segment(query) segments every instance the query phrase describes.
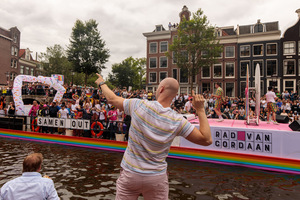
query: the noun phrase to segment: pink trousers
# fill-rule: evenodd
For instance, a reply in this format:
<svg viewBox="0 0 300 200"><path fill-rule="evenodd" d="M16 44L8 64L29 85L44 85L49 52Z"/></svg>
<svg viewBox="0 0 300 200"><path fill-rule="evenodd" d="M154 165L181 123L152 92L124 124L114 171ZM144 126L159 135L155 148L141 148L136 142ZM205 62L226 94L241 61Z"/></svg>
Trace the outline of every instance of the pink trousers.
<svg viewBox="0 0 300 200"><path fill-rule="evenodd" d="M136 200L140 194L142 194L144 198L144 200L168 200L169 186L168 181L168 177L167 173L162 175L152 176L144 176L126 171L125 170L121 170L120 176L117 181L117 185L116 200Z"/></svg>

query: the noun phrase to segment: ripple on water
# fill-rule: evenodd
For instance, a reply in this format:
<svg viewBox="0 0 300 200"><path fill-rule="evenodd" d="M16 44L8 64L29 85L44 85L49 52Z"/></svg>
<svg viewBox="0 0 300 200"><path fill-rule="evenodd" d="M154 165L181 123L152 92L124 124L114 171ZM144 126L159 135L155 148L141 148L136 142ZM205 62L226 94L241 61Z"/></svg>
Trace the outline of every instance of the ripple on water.
<svg viewBox="0 0 300 200"><path fill-rule="evenodd" d="M115 199L116 181L119 176L120 164L122 157L121 153L70 147L51 144L44 144L24 141L5 139L0 138L0 188L6 182L21 175L22 171L22 163L26 155L35 152L39 152L43 154L44 160L41 174L50 176L54 182L58 193L62 200L93 199ZM278 200L285 199L300 199L300 176L280 174L238 167L225 166L199 162L181 161L173 159L168 159L168 166L170 189L169 195L171 200L192 199L266 199Z"/></svg>

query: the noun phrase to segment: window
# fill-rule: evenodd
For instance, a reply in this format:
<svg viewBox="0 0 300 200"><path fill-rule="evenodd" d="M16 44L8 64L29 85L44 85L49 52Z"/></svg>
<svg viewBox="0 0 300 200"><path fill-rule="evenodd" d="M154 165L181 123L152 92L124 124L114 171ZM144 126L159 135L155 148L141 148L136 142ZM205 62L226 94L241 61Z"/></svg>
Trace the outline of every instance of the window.
<svg viewBox="0 0 300 200"><path fill-rule="evenodd" d="M24 74L24 66L20 66L20 74Z"/></svg>
<svg viewBox="0 0 300 200"><path fill-rule="evenodd" d="M162 27L163 26L160 25L156 26L156 32L162 31Z"/></svg>
<svg viewBox="0 0 300 200"><path fill-rule="evenodd" d="M34 74L34 70L35 69L31 68L31 76L35 75Z"/></svg>
<svg viewBox="0 0 300 200"><path fill-rule="evenodd" d="M298 53L300 56L300 40L298 43ZM300 30L299 33L300 35ZM300 37L300 36L299 35L299 37Z"/></svg>
<svg viewBox="0 0 300 200"><path fill-rule="evenodd" d="M15 67L14 66L14 59L11 59L11 68Z"/></svg>
<svg viewBox="0 0 300 200"><path fill-rule="evenodd" d="M284 48L284 55L296 54L295 53L295 42L286 42L283 44Z"/></svg>
<svg viewBox="0 0 300 200"><path fill-rule="evenodd" d="M14 43L17 43L17 36L15 34L13 39Z"/></svg>
<svg viewBox="0 0 300 200"><path fill-rule="evenodd" d="M188 52L184 50L185 51L181 51L182 63L187 62L188 62Z"/></svg>
<svg viewBox="0 0 300 200"><path fill-rule="evenodd" d="M277 53L277 44L275 43L273 44L267 44L266 47L267 51L267 55L276 55Z"/></svg>
<svg viewBox="0 0 300 200"><path fill-rule="evenodd" d="M29 67L26 67L25 70L25 74L28 75L29 75Z"/></svg>
<svg viewBox="0 0 300 200"><path fill-rule="evenodd" d="M218 83L222 89L223 89L223 83L219 82L214 82L213 85L213 93L216 93L217 88L215 88L215 84ZM224 91L225 90L223 90L223 91ZM224 93L223 94L224 96Z"/></svg>
<svg viewBox="0 0 300 200"><path fill-rule="evenodd" d="M260 24L256 24L254 27L254 33L263 32L263 25L259 23Z"/></svg>
<svg viewBox="0 0 300 200"><path fill-rule="evenodd" d="M225 57L228 58L233 58L234 56L234 46L228 46L226 47L225 48Z"/></svg>
<svg viewBox="0 0 300 200"><path fill-rule="evenodd" d="M222 65L220 64L215 64L213 67L214 72L214 76L212 77L217 78L221 78L222 76Z"/></svg>
<svg viewBox="0 0 300 200"><path fill-rule="evenodd" d="M240 76L242 77L246 77L247 73L247 64L249 69L250 67L250 62L248 61L242 61L240 65Z"/></svg>
<svg viewBox="0 0 300 200"><path fill-rule="evenodd" d="M234 90L235 92L234 83L235 82L227 82L229 83L225 83L225 88L226 86L225 91L226 93L225 94L226 96L231 97L235 97Z"/></svg>
<svg viewBox="0 0 300 200"><path fill-rule="evenodd" d="M160 68L166 68L168 66L167 63L167 57L160 57Z"/></svg>
<svg viewBox="0 0 300 200"><path fill-rule="evenodd" d="M284 80L284 90L287 90L290 94L291 91L295 91L295 80Z"/></svg>
<svg viewBox="0 0 300 200"><path fill-rule="evenodd" d="M260 75L262 78L263 74L263 67L264 69L263 64L263 60L254 60L253 63L253 70L254 68L253 74L253 78L255 76L256 68L257 64L259 64L260 68Z"/></svg>
<svg viewBox="0 0 300 200"><path fill-rule="evenodd" d="M244 46L240 46L240 56L243 57L249 57L250 55L250 45L242 45Z"/></svg>
<svg viewBox="0 0 300 200"><path fill-rule="evenodd" d="M155 76L157 76L156 72L150 72L149 75L149 82L152 83L156 83L157 81L157 77Z"/></svg>
<svg viewBox="0 0 300 200"><path fill-rule="evenodd" d="M18 56L18 50L15 46L14 51L15 49L14 55L17 56Z"/></svg>
<svg viewBox="0 0 300 200"><path fill-rule="evenodd" d="M283 67L283 74L286 75L295 75L296 73L296 69L295 60L284 60Z"/></svg>
<svg viewBox="0 0 300 200"><path fill-rule="evenodd" d="M202 52L201 50L201 56L204 57L208 56L208 51L207 50L203 50Z"/></svg>
<svg viewBox="0 0 300 200"><path fill-rule="evenodd" d="M188 75L187 70L180 69L180 83L188 83Z"/></svg>
<svg viewBox="0 0 300 200"><path fill-rule="evenodd" d="M263 54L263 45L253 45L253 56L262 56Z"/></svg>
<svg viewBox="0 0 300 200"><path fill-rule="evenodd" d="M167 72L160 72L160 82L167 77Z"/></svg>
<svg viewBox="0 0 300 200"><path fill-rule="evenodd" d="M277 60L267 60L267 76L276 76L277 74Z"/></svg>
<svg viewBox="0 0 300 200"><path fill-rule="evenodd" d="M177 76L177 69L173 69L172 72L173 72L173 76L172 77L177 80L178 76L177 78L178 74Z"/></svg>
<svg viewBox="0 0 300 200"><path fill-rule="evenodd" d="M11 55L14 55L14 47L11 47Z"/></svg>
<svg viewBox="0 0 300 200"><path fill-rule="evenodd" d="M17 60L14 60L14 68L17 68Z"/></svg>
<svg viewBox="0 0 300 200"><path fill-rule="evenodd" d="M164 52L168 51L168 42L166 41L162 42L160 42L160 52Z"/></svg>
<svg viewBox="0 0 300 200"><path fill-rule="evenodd" d="M149 68L156 68L157 66L157 58L156 57L152 57L150 58L149 59Z"/></svg>
<svg viewBox="0 0 300 200"><path fill-rule="evenodd" d="M202 74L202 78L210 78L210 67L208 66L203 66L201 69L202 73L200 74Z"/></svg>
<svg viewBox="0 0 300 200"><path fill-rule="evenodd" d="M177 58L175 56L175 52L172 52L172 63L175 64L177 63Z"/></svg>
<svg viewBox="0 0 300 200"><path fill-rule="evenodd" d="M202 93L204 93L206 91L211 91L210 83L202 83Z"/></svg>
<svg viewBox="0 0 300 200"><path fill-rule="evenodd" d="M187 87L180 87L180 93L183 94L187 94Z"/></svg>
<svg viewBox="0 0 300 200"><path fill-rule="evenodd" d="M151 54L156 53L157 53L157 43L155 42L153 42L149 44L150 46L150 53L153 53Z"/></svg>
<svg viewBox="0 0 300 200"><path fill-rule="evenodd" d="M234 63L225 63L225 77L230 78L230 77L234 77L235 75Z"/></svg>
<svg viewBox="0 0 300 200"><path fill-rule="evenodd" d="M278 88L280 80L276 79L269 79L267 82L267 87L272 86L274 89L274 93L277 89L278 91ZM261 94L263 94L262 91Z"/></svg>
<svg viewBox="0 0 300 200"><path fill-rule="evenodd" d="M247 82L243 81L241 82L240 83L240 94L243 99L245 97L245 93L246 83Z"/></svg>
<svg viewBox="0 0 300 200"><path fill-rule="evenodd" d="M16 75L15 73L11 73L10 76L10 80L13 81L15 79Z"/></svg>

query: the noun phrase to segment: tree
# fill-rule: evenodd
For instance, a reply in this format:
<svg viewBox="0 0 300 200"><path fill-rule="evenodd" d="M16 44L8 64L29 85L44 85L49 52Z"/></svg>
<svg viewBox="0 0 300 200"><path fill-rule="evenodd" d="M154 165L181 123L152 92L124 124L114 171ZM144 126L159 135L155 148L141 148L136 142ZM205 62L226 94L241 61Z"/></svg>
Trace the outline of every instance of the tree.
<svg viewBox="0 0 300 200"><path fill-rule="evenodd" d="M72 63L69 62L66 56L66 53L63 47L57 44L56 44L52 47L47 47L46 51L45 53L41 53L41 55L39 56L41 64L44 70L44 74L42 74L46 76L50 76L53 74L59 74L64 75L65 80L65 84L66 83L70 82L72 77L71 73L72 67Z"/></svg>
<svg viewBox="0 0 300 200"><path fill-rule="evenodd" d="M178 67L184 72L186 77L190 77L190 81L197 75L202 67L209 67L217 61L216 57L220 57L220 53L222 52L222 47L216 39L215 31L214 27L210 25L208 20L201 9L198 9L197 13L193 13L193 17L191 19L187 19L186 20L184 16L181 21L177 30L178 32L178 36L174 38L173 43L169 46L170 52L165 53L168 57L173 59L177 64ZM193 82L195 81L191 81L191 91L193 88Z"/></svg>
<svg viewBox="0 0 300 200"><path fill-rule="evenodd" d="M112 67L112 74L110 73L108 78L110 83L113 85L120 87L127 87L132 86L134 90L135 89L142 89L142 84L143 80L145 77L145 71L146 59L144 58L137 58L135 59L131 57L128 57L120 63L118 64L114 64Z"/></svg>
<svg viewBox="0 0 300 200"><path fill-rule="evenodd" d="M84 23L80 20L76 20L74 27L73 27L71 36L70 43L67 50L68 59L73 63L74 67L74 71L79 73L83 72L85 75L85 85L87 82L88 76L95 73L99 72L106 67L104 65L108 60L109 56L109 50L105 46L105 42L101 38L100 33L98 30L98 25L96 21L92 19Z"/></svg>

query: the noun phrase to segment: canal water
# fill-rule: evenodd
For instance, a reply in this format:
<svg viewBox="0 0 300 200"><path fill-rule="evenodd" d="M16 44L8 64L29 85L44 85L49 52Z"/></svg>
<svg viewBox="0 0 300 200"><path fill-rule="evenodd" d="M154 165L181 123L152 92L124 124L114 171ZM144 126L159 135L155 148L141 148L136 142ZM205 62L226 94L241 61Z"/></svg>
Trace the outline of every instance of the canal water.
<svg viewBox="0 0 300 200"><path fill-rule="evenodd" d="M0 187L8 181L21 175L23 158L30 153L39 152L43 154L44 158L41 174L50 176L54 181L57 192L61 199L81 200L82 199L114 199L116 187L115 183L119 175L122 153L104 151L63 146L52 144L47 144L25 141L0 138ZM230 199L240 199L244 200L248 199L295 200L300 199L300 175L283 174L257 170L241 167L226 166L208 163L187 161L172 159L168 159L168 165L170 187L169 198L172 200L217 199L221 200Z"/></svg>

